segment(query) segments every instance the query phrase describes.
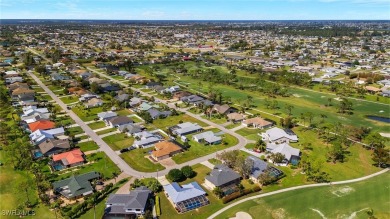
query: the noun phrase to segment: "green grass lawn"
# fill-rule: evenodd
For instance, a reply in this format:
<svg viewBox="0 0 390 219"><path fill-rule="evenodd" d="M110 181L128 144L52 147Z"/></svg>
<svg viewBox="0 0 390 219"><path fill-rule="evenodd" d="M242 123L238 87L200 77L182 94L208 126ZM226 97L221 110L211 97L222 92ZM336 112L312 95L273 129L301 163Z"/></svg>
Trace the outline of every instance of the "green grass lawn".
<svg viewBox="0 0 390 219"><path fill-rule="evenodd" d="M116 128L111 128L107 129L96 132L97 135L101 135L116 131L118 129Z"/></svg>
<svg viewBox="0 0 390 219"><path fill-rule="evenodd" d="M117 116L126 116L131 114L131 112L130 111L126 109L123 109L115 112L119 115Z"/></svg>
<svg viewBox="0 0 390 219"><path fill-rule="evenodd" d="M84 133L83 129L80 127L79 126L75 127L67 128L67 130L69 133L69 135L75 135Z"/></svg>
<svg viewBox="0 0 390 219"><path fill-rule="evenodd" d="M118 150L132 146L134 139L133 137L128 137L126 134L122 133L118 133L120 134L111 135L103 138L103 139L114 151Z"/></svg>
<svg viewBox="0 0 390 219"><path fill-rule="evenodd" d="M134 122L134 123L145 122L136 116L132 116L128 118L132 119Z"/></svg>
<svg viewBox="0 0 390 219"><path fill-rule="evenodd" d="M68 96L66 97L60 97L61 101L62 101L66 104L74 103L79 101L77 97L75 96Z"/></svg>
<svg viewBox="0 0 390 219"><path fill-rule="evenodd" d="M237 129L236 133L241 135L245 137L250 140L257 140L261 137L257 134L262 132L262 130L257 129L243 128L242 128L238 130Z"/></svg>
<svg viewBox="0 0 390 219"><path fill-rule="evenodd" d="M126 152L120 155L121 158L133 168L138 171L147 172L154 172L158 170L162 170L166 168L165 167L158 163L154 163L147 158L143 157L149 154L147 153L153 148L147 148L145 149L136 149L129 152Z"/></svg>
<svg viewBox="0 0 390 219"><path fill-rule="evenodd" d="M206 119L214 123L219 124L223 124L227 122L226 118L222 117L223 118L218 118L214 116L213 116L210 118L209 116L203 115L202 118Z"/></svg>
<svg viewBox="0 0 390 219"><path fill-rule="evenodd" d="M179 124L179 121L187 122L191 122L196 123L201 126L203 127L208 126L207 124L200 121L192 117L185 114L179 114L181 115L174 116L170 116L166 118L162 119L158 119L154 120L152 124L147 124L148 127L160 129L165 130L169 127Z"/></svg>
<svg viewBox="0 0 390 219"><path fill-rule="evenodd" d="M209 159L208 161L213 164L215 165L220 164L221 164L223 163L219 160L215 158L211 158L213 159Z"/></svg>
<svg viewBox="0 0 390 219"><path fill-rule="evenodd" d="M368 180L356 183L344 185L337 185L314 188L309 188L296 191L287 192L263 198L248 201L229 209L216 218L223 219L233 217L237 211L243 211L249 213L254 219L261 218L274 218L273 216L278 215L282 218L322 218L316 210L322 213L327 218L344 218L356 213L356 218L368 218L366 211L369 209L373 209L376 218L390 218L389 204L389 189L390 173L386 173Z"/></svg>
<svg viewBox="0 0 390 219"><path fill-rule="evenodd" d="M97 121L99 122L95 122L87 125L93 130L98 129L106 127L106 126L105 122L101 121Z"/></svg>
<svg viewBox="0 0 390 219"><path fill-rule="evenodd" d="M224 127L227 129L232 129L237 127L241 125L241 123L232 123Z"/></svg>
<svg viewBox="0 0 390 219"><path fill-rule="evenodd" d="M186 162L190 160L210 154L227 148L235 145L239 142L238 141L234 136L227 134L222 135L223 141L227 143L227 146L222 143L217 145L205 145L197 142L193 140L192 139L193 134L191 135L186 135L187 139L190 139L189 144L190 144L190 148L188 150L181 153L177 154L171 158L178 164ZM219 130L214 130L211 131L217 132Z"/></svg>
<svg viewBox="0 0 390 219"><path fill-rule="evenodd" d="M72 110L75 113L79 116L81 120L86 121L90 121L96 119L94 118L98 118L97 115L98 113L103 112L103 108L101 107L97 107L93 108L85 109L82 107L76 106L78 107L73 107Z"/></svg>
<svg viewBox="0 0 390 219"><path fill-rule="evenodd" d="M309 154L309 156L313 157L318 160L323 160L323 167L326 172L329 173L330 179L332 181L344 180L348 179L361 177L379 171L379 168L372 165L373 163L371 157L371 151L364 149L361 145L355 144L349 147L347 151L350 153L346 155L345 162L342 163L338 162L334 164L330 162L326 162L326 159L329 145L323 142L313 130L308 130L302 127L297 127L292 130L299 136L299 142L289 144L292 146L300 149L304 152ZM312 143L312 150L304 150L303 145L307 144Z"/></svg>
<svg viewBox="0 0 390 219"><path fill-rule="evenodd" d="M86 142L79 143L75 146L78 146L81 150L82 151L84 152L93 150L97 150L99 147L94 141L90 141Z"/></svg>
<svg viewBox="0 0 390 219"><path fill-rule="evenodd" d="M112 162L110 158L106 156L107 155L103 152L97 152L99 153L90 154L86 156L88 162L95 162L90 164L82 166L77 168L77 170L58 175L57 180L59 180L67 178L74 174L75 175L85 173L92 171L96 171L101 173L105 178L109 179L113 177L113 173L115 172L120 173L120 170L115 163ZM58 173L62 173L66 171L60 171L62 172L58 172Z"/></svg>
<svg viewBox="0 0 390 219"><path fill-rule="evenodd" d="M4 150L0 150L0 160L4 165L0 167L1 176L0 179L0 195L1 199L0 204L0 210L11 210L16 209L19 203L27 201L26 193L21 191L17 186L17 182L27 179L31 181L31 185L28 190L28 196L31 202L34 203L38 202L38 195L35 181L34 176L26 171L15 171L12 167L7 161L7 156ZM48 207L40 203L33 209L37 215L34 216L44 219L48 219L55 218L54 212L50 211ZM13 219L20 218L17 216L8 216L2 215L1 218L8 219Z"/></svg>

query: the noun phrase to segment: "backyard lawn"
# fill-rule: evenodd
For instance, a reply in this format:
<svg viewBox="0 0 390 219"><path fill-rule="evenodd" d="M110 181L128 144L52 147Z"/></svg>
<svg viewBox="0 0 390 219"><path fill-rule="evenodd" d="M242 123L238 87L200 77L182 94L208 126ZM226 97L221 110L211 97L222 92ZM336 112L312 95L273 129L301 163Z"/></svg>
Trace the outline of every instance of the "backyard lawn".
<svg viewBox="0 0 390 219"><path fill-rule="evenodd" d="M228 134L224 134L222 137L223 141L227 143L226 145L223 143L216 145L205 145L192 140L192 135L186 135L187 139L191 139L189 142L190 147L188 150L178 154L177 154L171 158L178 164L186 162L190 160L210 154L230 147L235 145L239 142L238 141L234 136ZM219 130L217 129L213 129L212 132L216 132Z"/></svg>
<svg viewBox="0 0 390 219"><path fill-rule="evenodd" d="M125 134L124 133L121 133L112 135L102 138L114 151L115 151L132 146L134 139L133 137L129 137Z"/></svg>
<svg viewBox="0 0 390 219"><path fill-rule="evenodd" d="M233 217L237 211L242 211L249 213L254 219L267 218L271 218L275 215L282 216L279 218L368 218L366 211L373 208L375 218L390 218L390 213L388 204L389 194L389 189L390 173L386 173L368 180L356 183L344 185L337 185L314 188L310 188L278 194L263 198L251 200L238 205L231 208L221 214L216 218L223 219Z"/></svg>
<svg viewBox="0 0 390 219"><path fill-rule="evenodd" d="M119 174L120 170L115 163L112 162L110 158L106 156L107 155L103 152L98 152L96 153L87 155L87 161L93 163L76 168L77 170L72 171L70 172L66 172L66 170L57 173L64 173L59 175L58 174L57 180L59 180L67 178L71 176L71 175L75 175L85 173L92 171L96 171L102 174L105 178L109 179L113 177L113 173L115 172Z"/></svg>
<svg viewBox="0 0 390 219"><path fill-rule="evenodd" d="M151 148L147 148L145 149L137 149L127 152L124 153L120 155L124 161L137 171L148 172L154 172L158 170L162 170L166 168L165 167L158 163L154 163L147 158L143 156L149 155L149 151L153 149Z"/></svg>

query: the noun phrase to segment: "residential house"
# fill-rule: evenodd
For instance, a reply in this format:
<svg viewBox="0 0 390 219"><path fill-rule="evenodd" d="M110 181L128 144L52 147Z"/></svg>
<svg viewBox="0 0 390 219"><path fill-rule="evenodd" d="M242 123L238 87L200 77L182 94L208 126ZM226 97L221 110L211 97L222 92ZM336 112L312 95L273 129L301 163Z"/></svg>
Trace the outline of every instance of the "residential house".
<svg viewBox="0 0 390 219"><path fill-rule="evenodd" d="M11 96L12 100L16 100L19 101L23 99L32 99L30 100L34 101L35 93L35 91L28 88L27 88L20 87L12 91L12 95Z"/></svg>
<svg viewBox="0 0 390 219"><path fill-rule="evenodd" d="M123 102L129 100L130 95L128 94L127 94L123 93L125 94L120 94L115 97L116 100L122 103Z"/></svg>
<svg viewBox="0 0 390 219"><path fill-rule="evenodd" d="M284 155L285 159L282 163L282 164L286 164L291 163L295 165L298 164L300 157L300 150L292 147L287 143L276 144L274 143L267 143L266 148L267 151L273 154L280 153Z"/></svg>
<svg viewBox="0 0 390 219"><path fill-rule="evenodd" d="M390 90L382 90L382 92L381 93L383 97L390 97Z"/></svg>
<svg viewBox="0 0 390 219"><path fill-rule="evenodd" d="M104 121L106 121L117 116L117 113L112 111L108 111L106 112L102 112L97 114L97 115L99 119L99 120Z"/></svg>
<svg viewBox="0 0 390 219"><path fill-rule="evenodd" d="M259 183L259 179L260 175L265 174L270 174L270 176L277 178L278 178L283 175L283 172L280 170L270 165L268 165L268 163L252 155L247 157L247 160L252 160L253 164L253 165L249 178L254 182Z"/></svg>
<svg viewBox="0 0 390 219"><path fill-rule="evenodd" d="M8 84L12 84L18 82L22 82L25 80L21 77L7 77L9 78L5 78L5 83Z"/></svg>
<svg viewBox="0 0 390 219"><path fill-rule="evenodd" d="M130 218L134 216L139 217L145 214L145 212L148 206L148 201L150 197L152 192L146 186L142 186L131 190L129 194L110 194L106 202L106 207L103 219L110 219L114 218L118 219L123 218Z"/></svg>
<svg viewBox="0 0 390 219"><path fill-rule="evenodd" d="M164 93L172 93L179 92L181 90L180 86L176 85L177 86L172 86L161 91Z"/></svg>
<svg viewBox="0 0 390 219"><path fill-rule="evenodd" d="M122 88L118 87L120 86L115 84L109 83L105 83L98 85L102 88L103 92L107 92L118 91Z"/></svg>
<svg viewBox="0 0 390 219"><path fill-rule="evenodd" d="M206 196L206 193L200 186L197 182L193 182L181 186L175 182L174 183L162 186L164 187L165 194L175 209L180 213L184 213L198 208L209 204L209 201Z"/></svg>
<svg viewBox="0 0 390 219"><path fill-rule="evenodd" d="M101 99L95 98L91 98L93 99L88 100L86 104L85 102L85 107L88 108L98 107L103 105L103 101Z"/></svg>
<svg viewBox="0 0 390 219"><path fill-rule="evenodd" d="M172 98L175 100L180 100L184 97L192 95L192 94L186 91L180 91L175 93L174 93Z"/></svg>
<svg viewBox="0 0 390 219"><path fill-rule="evenodd" d="M185 103L189 104L193 104L194 105L198 103L203 101L204 99L204 98L197 95L189 95L191 96L186 96L181 98L180 100Z"/></svg>
<svg viewBox="0 0 390 219"><path fill-rule="evenodd" d="M116 116L118 117L113 117L106 120L106 124L107 124L111 127L116 127L116 128L120 126L134 123L134 121L128 117L126 116Z"/></svg>
<svg viewBox="0 0 390 219"><path fill-rule="evenodd" d="M60 136L64 135L64 131L65 132L63 127L61 127L59 128L52 129L46 130L41 130L39 129L33 132L29 135L31 142L35 145L37 145L48 139L53 139Z"/></svg>
<svg viewBox="0 0 390 219"><path fill-rule="evenodd" d="M228 195L236 191L238 187L237 187L241 180L241 176L237 173L225 165L224 164L220 164L215 166L214 167L210 174L205 177L205 186L213 190L217 187L221 189L224 194L224 195Z"/></svg>
<svg viewBox="0 0 390 219"><path fill-rule="evenodd" d="M135 140L133 144L134 147L141 148L150 147L155 143L162 141L163 139L161 136L147 131L142 131L144 132L135 133L134 135L136 139L140 139L139 140Z"/></svg>
<svg viewBox="0 0 390 219"><path fill-rule="evenodd" d="M79 99L80 102L85 102L94 98L100 98L98 95L94 94L87 93L82 95L81 95Z"/></svg>
<svg viewBox="0 0 390 219"><path fill-rule="evenodd" d="M15 89L19 88L28 89L29 89L29 85L26 83L17 82L9 85L7 85L7 87L8 89L11 94Z"/></svg>
<svg viewBox="0 0 390 219"><path fill-rule="evenodd" d="M237 123L243 121L245 117L243 117L245 116L241 114L236 112L231 113L227 114L228 121L232 121L233 123Z"/></svg>
<svg viewBox="0 0 390 219"><path fill-rule="evenodd" d="M161 86L162 84L158 82L148 82L147 84L146 82L145 88L150 89L152 89L156 86Z"/></svg>
<svg viewBox="0 0 390 219"><path fill-rule="evenodd" d="M131 136L142 131L142 129L139 125L133 124L123 124L125 125L120 125L118 128L119 131L123 133L125 133L129 136Z"/></svg>
<svg viewBox="0 0 390 219"><path fill-rule="evenodd" d="M155 149L156 150L152 151L152 158L157 161L159 161L173 156L178 153L182 152L183 148L171 141L163 141L155 144Z"/></svg>
<svg viewBox="0 0 390 219"><path fill-rule="evenodd" d="M152 108L153 106L148 103L144 102L141 102L143 103L139 105L137 109L139 111L146 111Z"/></svg>
<svg viewBox="0 0 390 219"><path fill-rule="evenodd" d="M247 119L243 121L242 122L243 125L248 127L252 126L251 127L262 129L265 129L270 127L274 124L273 123L266 120L262 118L258 117L254 117L254 118Z"/></svg>
<svg viewBox="0 0 390 219"><path fill-rule="evenodd" d="M237 112L237 109L229 106L229 105L226 104L222 105L216 104L214 105L212 110L215 111L220 114L225 115L235 112Z"/></svg>
<svg viewBox="0 0 390 219"><path fill-rule="evenodd" d="M196 123L186 122L185 122L169 128L173 134L180 136L189 134L201 131L203 128Z"/></svg>
<svg viewBox="0 0 390 219"><path fill-rule="evenodd" d="M298 140L298 136L295 133L288 129L281 129L277 127L274 127L261 134L263 142L264 141L265 141L273 143L295 142L299 141Z"/></svg>
<svg viewBox="0 0 390 219"><path fill-rule="evenodd" d="M67 152L65 152L58 154L53 155L52 158L51 166L53 169L54 170L61 170L65 168L77 166L82 165L85 161L84 154L81 150L77 148Z"/></svg>
<svg viewBox="0 0 390 219"><path fill-rule="evenodd" d="M58 81L69 80L70 78L71 77L62 74L56 73L52 73L50 76L52 81Z"/></svg>
<svg viewBox="0 0 390 219"><path fill-rule="evenodd" d="M173 113L170 111L158 111L160 110L153 108L151 108L148 110L147 111L150 115L152 119L163 118L165 118L171 115Z"/></svg>
<svg viewBox="0 0 390 219"><path fill-rule="evenodd" d="M218 144L221 143L222 139L220 136L216 136L212 131L208 131L194 135L193 136L192 138L197 142L203 142L210 145L214 144Z"/></svg>
<svg viewBox="0 0 390 219"><path fill-rule="evenodd" d="M54 192L59 193L63 196L68 199L74 199L89 195L93 193L94 189L91 184L91 181L100 178L100 174L97 172L89 172L84 174L78 175L73 175L70 177L66 179L55 182L53 184L52 183Z"/></svg>
<svg viewBox="0 0 390 219"><path fill-rule="evenodd" d="M70 144L68 139L46 139L48 140L44 141L38 145L38 149L36 150L34 150L33 154L35 158L38 158L42 156L46 156L45 157L60 153L70 149Z"/></svg>
<svg viewBox="0 0 390 219"><path fill-rule="evenodd" d="M130 107L134 107L140 105L142 103L142 99L137 97L134 97L130 99L129 105Z"/></svg>
<svg viewBox="0 0 390 219"><path fill-rule="evenodd" d="M39 129L44 130L52 129L55 128L55 123L49 120L44 119L42 120L41 120L34 122L28 124L28 127L31 132L34 132Z"/></svg>

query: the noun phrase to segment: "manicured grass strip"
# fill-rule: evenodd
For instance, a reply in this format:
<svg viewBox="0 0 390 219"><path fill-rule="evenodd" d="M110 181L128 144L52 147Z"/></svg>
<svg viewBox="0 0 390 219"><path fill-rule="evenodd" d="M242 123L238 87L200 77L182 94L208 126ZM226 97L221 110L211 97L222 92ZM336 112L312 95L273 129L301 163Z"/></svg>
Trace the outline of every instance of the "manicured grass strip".
<svg viewBox="0 0 390 219"><path fill-rule="evenodd" d="M138 171L147 172L154 172L158 170L162 170L166 168L161 165L162 164L156 163L151 163L153 162L143 156L149 155L148 151L152 150L151 148L149 148L144 149L136 149L129 152L126 152L120 155L121 158L133 168Z"/></svg>
<svg viewBox="0 0 390 219"><path fill-rule="evenodd" d="M67 132L69 132L69 135L75 135L84 133L84 132L81 127L78 126L76 127L67 128Z"/></svg>
<svg viewBox="0 0 390 219"><path fill-rule="evenodd" d="M216 165L221 164L223 163L219 160L215 158L211 158L213 159L209 159L208 161L213 164Z"/></svg>
<svg viewBox="0 0 390 219"><path fill-rule="evenodd" d="M60 97L61 101L62 101L66 104L74 103L79 101L77 97L73 96L68 96L66 97Z"/></svg>
<svg viewBox="0 0 390 219"><path fill-rule="evenodd" d="M117 128L109 128L111 129L107 129L96 132L97 135L102 135L108 133L113 132L117 130Z"/></svg>

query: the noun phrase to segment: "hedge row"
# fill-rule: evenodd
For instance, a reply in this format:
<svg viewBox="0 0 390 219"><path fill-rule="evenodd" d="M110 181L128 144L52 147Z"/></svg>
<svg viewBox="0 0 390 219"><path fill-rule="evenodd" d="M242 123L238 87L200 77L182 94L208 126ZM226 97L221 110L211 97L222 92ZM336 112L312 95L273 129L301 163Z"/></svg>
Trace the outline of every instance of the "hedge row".
<svg viewBox="0 0 390 219"><path fill-rule="evenodd" d="M160 199L158 195L155 196L155 201L156 215L159 216L161 215L160 203Z"/></svg>
<svg viewBox="0 0 390 219"><path fill-rule="evenodd" d="M251 193L254 192L260 191L262 189L258 186L253 187L255 188L249 189L244 189L241 193L240 191L236 192L233 193L222 198L222 201L224 204L229 202L240 197Z"/></svg>

